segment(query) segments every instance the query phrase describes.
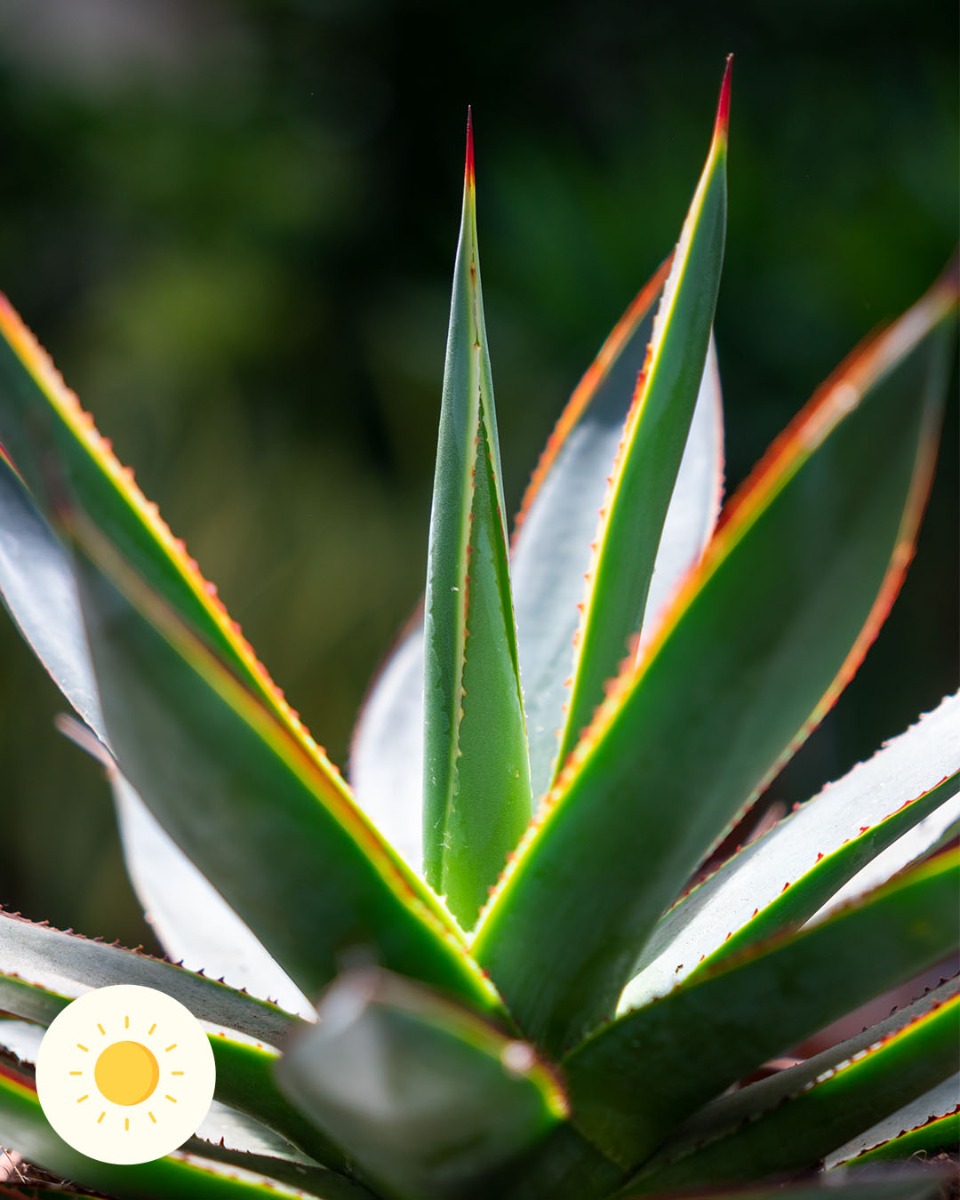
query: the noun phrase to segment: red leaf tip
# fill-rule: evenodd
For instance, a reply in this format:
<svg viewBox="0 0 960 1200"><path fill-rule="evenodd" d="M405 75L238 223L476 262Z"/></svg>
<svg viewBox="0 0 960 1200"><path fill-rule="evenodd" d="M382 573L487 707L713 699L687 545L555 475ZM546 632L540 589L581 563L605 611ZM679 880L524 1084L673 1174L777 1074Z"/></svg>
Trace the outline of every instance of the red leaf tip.
<svg viewBox="0 0 960 1200"><path fill-rule="evenodd" d="M730 98L733 57L732 53L727 56L724 74L721 86L716 118L714 137L726 139L729 121Z"/></svg>
<svg viewBox="0 0 960 1200"><path fill-rule="evenodd" d="M475 178L474 163L473 131L472 122L472 106L468 105L467 112L466 139L465 170L465 181L468 186L473 186Z"/></svg>

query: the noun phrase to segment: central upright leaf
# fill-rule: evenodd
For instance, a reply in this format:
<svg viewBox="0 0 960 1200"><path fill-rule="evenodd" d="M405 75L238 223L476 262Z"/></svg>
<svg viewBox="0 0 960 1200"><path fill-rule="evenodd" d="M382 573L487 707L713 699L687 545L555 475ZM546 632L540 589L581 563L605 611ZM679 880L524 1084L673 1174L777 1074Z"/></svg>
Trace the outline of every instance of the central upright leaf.
<svg viewBox="0 0 960 1200"><path fill-rule="evenodd" d="M530 820L531 808L529 761L509 574L497 431L478 262L472 132L468 121L463 207L451 303L429 547L425 615L424 866L429 883L443 895L462 926L469 929Z"/></svg>

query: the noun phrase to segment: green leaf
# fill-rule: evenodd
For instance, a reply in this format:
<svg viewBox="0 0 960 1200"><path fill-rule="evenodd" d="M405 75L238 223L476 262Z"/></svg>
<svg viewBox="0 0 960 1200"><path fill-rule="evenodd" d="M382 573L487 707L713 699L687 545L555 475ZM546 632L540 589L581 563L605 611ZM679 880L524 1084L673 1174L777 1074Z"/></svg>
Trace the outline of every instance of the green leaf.
<svg viewBox="0 0 960 1200"><path fill-rule="evenodd" d="M666 997L627 1014L589 1038L562 1064L578 1129L627 1169L640 1163L670 1131L702 1104L753 1069L883 991L908 980L960 947L960 911L955 903L960 885L960 854L910 872L855 906L804 932L754 948L677 987Z"/></svg>
<svg viewBox="0 0 960 1200"><path fill-rule="evenodd" d="M788 1097L802 1093L821 1077L826 1077L840 1065L858 1058L875 1046L929 1015L945 1004L960 999L960 975L941 982L937 987L927 990L913 1002L891 1012L890 1016L855 1035L828 1047L811 1058L757 1082L729 1093L701 1109L672 1140L675 1146L696 1144L707 1141L737 1125L751 1121L766 1112L772 1111Z"/></svg>
<svg viewBox="0 0 960 1200"><path fill-rule="evenodd" d="M512 547L511 566L530 749L533 794L544 794L554 774L575 658L575 641L599 520L650 343L655 317L669 269L668 262L644 287L609 336L568 403L550 439L522 503ZM722 413L716 357L711 344L679 470L664 523L644 615L644 625L652 624L680 578L695 563L714 529L722 486ZM628 635L637 633L639 619Z"/></svg>
<svg viewBox="0 0 960 1200"><path fill-rule="evenodd" d="M651 336L655 312L670 268L667 261L643 287L606 340L562 412L523 497L512 540L511 567L530 752L533 796L543 795L553 776L574 658L574 641L599 517Z"/></svg>
<svg viewBox="0 0 960 1200"><path fill-rule="evenodd" d="M185 1144L184 1151L204 1159L211 1167L229 1169L229 1173L250 1172L274 1183L285 1184L299 1195L317 1196L322 1200L378 1200L377 1196L358 1180L307 1162L299 1162L278 1155L240 1151L208 1139L196 1138Z"/></svg>
<svg viewBox="0 0 960 1200"><path fill-rule="evenodd" d="M625 376L632 365L634 381L646 355L653 318L652 306L639 315L632 307L612 334L562 416L532 482L520 514L511 560L522 677L526 704L533 794L545 794L555 771L576 653L575 643L601 506L606 496L633 391ZM683 456L666 516L643 616L643 630L651 629L684 574L694 566L712 534L719 510L723 472L723 419L716 356L711 344ZM597 378L594 373L601 365L608 372ZM647 288L638 299L647 299Z"/></svg>
<svg viewBox="0 0 960 1200"><path fill-rule="evenodd" d="M715 345L711 336L704 370L683 454L664 522L646 602L637 653L642 653L646 642L655 634L658 621L665 613L672 597L686 576L696 565L713 535L721 509L724 479L724 435L721 384Z"/></svg>
<svg viewBox="0 0 960 1200"><path fill-rule="evenodd" d="M125 857L135 890L166 952L173 958L223 977L260 995L276 997L294 1011L309 1011L303 996L231 910L150 815L130 785L112 767L107 770L113 784ZM69 702L104 746L108 743L87 646L69 555L41 514L13 466L0 453L0 594L24 637ZM206 912L208 920L196 921L197 911ZM98 748L98 757L107 758L104 749Z"/></svg>
<svg viewBox="0 0 960 1200"><path fill-rule="evenodd" d="M758 1084L713 1103L673 1141L645 1165L622 1194L642 1195L709 1184L748 1181L813 1168L835 1148L958 1070L957 1021L960 1014L960 995L941 1001L887 1035L878 1026L851 1042L861 1049L838 1058L834 1049L826 1067L815 1059L764 1081L769 1087Z"/></svg>
<svg viewBox="0 0 960 1200"><path fill-rule="evenodd" d="M885 333L852 357L805 409L734 499L697 570L688 578L638 665L625 669L504 875L476 933L473 953L492 977L524 1032L551 1050L568 1046L611 1011L658 919L736 817L799 745L851 677L891 604L910 556L932 471L957 288L946 278Z"/></svg>
<svg viewBox="0 0 960 1200"><path fill-rule="evenodd" d="M641 958L640 971L624 992L623 1003L633 1008L664 992L704 964L788 925L811 918L849 879L862 884L861 891L893 875L933 842L953 809L946 804L960 785L960 746L954 732L960 717L960 694L947 699L915 725L781 821L763 836L748 844L675 905L660 921ZM904 832L919 827L923 839L908 848ZM892 845L894 858L885 860L881 852ZM877 870L865 868L872 859Z"/></svg>
<svg viewBox="0 0 960 1200"><path fill-rule="evenodd" d="M342 1154L328 1139L300 1115L279 1092L272 1074L278 1055L257 1046L232 1040L222 1032L208 1034L216 1064L216 1102L197 1136L217 1142L225 1140L227 1145L243 1152L265 1153L294 1162L306 1161L340 1171L346 1164ZM45 1028L72 1000L52 991L0 976L0 1004L9 1011L40 1021L39 1025L15 1020L0 1020L0 1046L33 1067Z"/></svg>
<svg viewBox="0 0 960 1200"><path fill-rule="evenodd" d="M703 1192L683 1191L683 1200L942 1200L944 1177L937 1171L916 1167L881 1173L867 1170L844 1172L841 1178L833 1174L828 1181L808 1182L795 1185L753 1186L732 1190L711 1188Z"/></svg>
<svg viewBox="0 0 960 1200"><path fill-rule="evenodd" d="M721 274L726 224L726 161L731 60L727 63L711 147L675 251L654 324L647 358L637 384L603 505L576 638L576 656L553 778L576 745L604 696L605 685L616 676L633 638L640 630L664 522L683 454L705 366Z"/></svg>
<svg viewBox="0 0 960 1200"><path fill-rule="evenodd" d="M497 430L478 261L472 135L469 123L462 218L454 277L429 544L425 607L424 744L424 862L427 881L443 896L463 928L469 928L529 821L531 810L529 766L505 535Z"/></svg>
<svg viewBox="0 0 960 1200"><path fill-rule="evenodd" d="M330 988L319 1006L317 1026L297 1039L277 1067L280 1085L297 1105L350 1152L364 1169L401 1195L413 1197L463 1197L468 1184L475 1188L485 1176L540 1140L566 1116L566 1101L556 1080L527 1044L512 1039L494 1026L434 993L376 969L345 974Z"/></svg>
<svg viewBox="0 0 960 1200"><path fill-rule="evenodd" d="M960 1141L955 1133L952 1139L948 1136L960 1120L960 1073L957 1073L839 1148L826 1159L826 1167L833 1169L845 1164L856 1165L866 1162L909 1157L922 1150L925 1154L955 1150Z"/></svg>
<svg viewBox="0 0 960 1200"><path fill-rule="evenodd" d="M62 1141L45 1121L30 1075L0 1063L0 1144L17 1150L32 1162L87 1187L99 1189L123 1200L154 1200L159 1196L175 1197L179 1200L244 1200L258 1198L310 1195L327 1200L363 1200L365 1193L343 1177L332 1172L313 1170L302 1172L303 1181L295 1188L268 1177L237 1178L232 1170L246 1156L220 1152L220 1159L232 1159L230 1171L202 1158L204 1144L194 1139L186 1145L187 1159L180 1152L152 1162L130 1166L117 1166L87 1158ZM258 1168L271 1165L266 1156L257 1156ZM277 1160L278 1173L287 1174L288 1165Z"/></svg>
<svg viewBox="0 0 960 1200"><path fill-rule="evenodd" d="M908 806L869 829L861 827L861 833L830 856L824 858L792 884L697 967L699 973L709 964L729 956L783 928L801 923L808 918L817 919L860 894L858 866L899 840L922 821L928 822L932 813L943 818L943 807L960 792L960 772L911 802ZM852 879L859 886L855 893L838 886ZM825 897L831 897L828 904L821 903Z"/></svg>
<svg viewBox="0 0 960 1200"><path fill-rule="evenodd" d="M0 911L0 1006L31 1020L47 1023L58 1012L42 1006L36 1012L15 1006L8 988L33 984L73 999L88 989L124 983L159 989L182 1003L200 1020L220 1029L237 1031L268 1045L280 1047L300 1022L277 1007L203 976L132 950L92 940Z"/></svg>
<svg viewBox="0 0 960 1200"><path fill-rule="evenodd" d="M918 1128L907 1130L885 1142L861 1154L855 1162L860 1163L916 1158L921 1160L939 1154L955 1154L960 1140L960 1106L940 1117L934 1117ZM956 1096L958 1080L954 1079L953 1084L954 1097Z"/></svg>
<svg viewBox="0 0 960 1200"><path fill-rule="evenodd" d="M131 565L192 630L196 631L279 719L319 771L329 776L334 786L343 786L335 769L298 720L217 597L215 586L204 579L181 540L175 539L151 502L147 501L134 482L132 472L117 461L108 440L101 437L44 352L4 296L0 295L0 440L45 516L51 519L63 498L49 493L66 485L71 495Z"/></svg>
<svg viewBox="0 0 960 1200"><path fill-rule="evenodd" d="M217 1098L269 1126L327 1166L342 1166L342 1155L283 1099L271 1077L276 1054L231 1037L224 1029L237 1030L251 1036L267 1034L268 1044L282 1043L299 1022L211 981L134 952L15 920L14 939L2 935L12 931L0 928L0 1009L46 1028L71 1001L88 988L134 982L159 989L184 1003L199 1018L216 1029L209 1035L217 1067ZM6 1023L0 1042L31 1063L29 1041L12 1042L9 1036L11 1025ZM18 975L10 974L10 962L16 963ZM30 982L39 977L46 982Z"/></svg>
<svg viewBox="0 0 960 1200"><path fill-rule="evenodd" d="M643 289L617 325L567 405L528 488L517 522L510 563L530 751L532 794L543 794L553 773L574 655L574 640L596 526L638 375L646 358L655 309L670 264L666 264ZM424 652L422 611L417 613L374 681L357 723L351 746L349 776L357 801L407 862L418 868L423 858L422 813L423 712L422 691ZM645 612L644 628L651 628L677 583L698 559L713 530L719 510L723 471L723 417L715 350L711 345L691 426L663 530Z"/></svg>
<svg viewBox="0 0 960 1200"><path fill-rule="evenodd" d="M313 994L336 975L341 956L362 947L391 967L455 992L481 1008L497 1008L496 997L462 947L454 925L437 900L382 840L353 804L346 789L321 770L279 722L179 620L167 605L136 578L81 512L69 517L77 543L77 568L82 606L108 732L130 781L166 829L301 989Z"/></svg>

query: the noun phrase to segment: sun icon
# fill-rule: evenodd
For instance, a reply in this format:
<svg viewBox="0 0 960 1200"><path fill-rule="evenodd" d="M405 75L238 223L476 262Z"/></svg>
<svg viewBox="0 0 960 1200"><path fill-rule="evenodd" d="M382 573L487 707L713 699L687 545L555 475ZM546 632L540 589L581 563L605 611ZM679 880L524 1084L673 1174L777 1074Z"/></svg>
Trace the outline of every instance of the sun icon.
<svg viewBox="0 0 960 1200"><path fill-rule="evenodd" d="M63 1140L85 1155L108 1163L133 1164L152 1160L173 1151L195 1132L209 1110L215 1083L215 1067L211 1046L201 1025L183 1005L166 994L147 987L120 985L93 990L68 1005L52 1022L41 1043L37 1057L36 1074L38 1096L46 1118Z"/></svg>

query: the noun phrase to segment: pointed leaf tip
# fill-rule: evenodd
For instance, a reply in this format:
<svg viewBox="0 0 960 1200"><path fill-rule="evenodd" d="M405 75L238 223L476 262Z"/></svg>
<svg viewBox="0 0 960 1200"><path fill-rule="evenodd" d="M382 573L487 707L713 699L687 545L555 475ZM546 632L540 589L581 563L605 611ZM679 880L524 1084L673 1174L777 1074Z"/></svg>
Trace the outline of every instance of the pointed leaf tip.
<svg viewBox="0 0 960 1200"><path fill-rule="evenodd" d="M474 159L473 134L472 117L472 106L468 104L467 113L466 138L465 167L465 182L467 186L473 186L475 180Z"/></svg>
<svg viewBox="0 0 960 1200"><path fill-rule="evenodd" d="M726 140L729 122L730 97L733 56L731 52L727 57L719 98L714 134L715 139L722 138Z"/></svg>

